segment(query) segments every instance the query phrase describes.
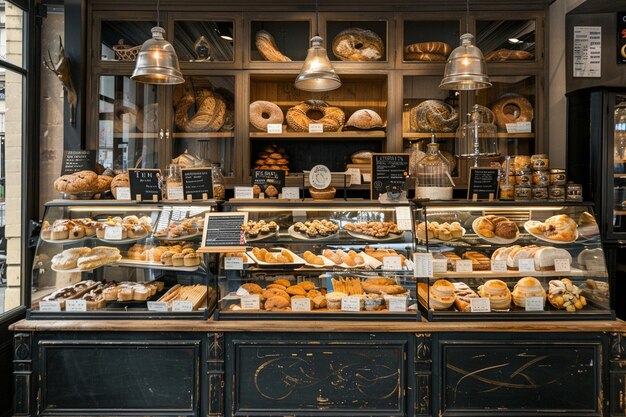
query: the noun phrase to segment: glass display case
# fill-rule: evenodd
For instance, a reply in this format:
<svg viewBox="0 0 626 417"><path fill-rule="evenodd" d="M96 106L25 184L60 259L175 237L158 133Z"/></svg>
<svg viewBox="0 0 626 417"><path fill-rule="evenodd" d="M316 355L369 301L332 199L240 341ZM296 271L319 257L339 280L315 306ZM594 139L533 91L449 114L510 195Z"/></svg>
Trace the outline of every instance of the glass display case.
<svg viewBox="0 0 626 417"><path fill-rule="evenodd" d="M412 212L408 202L391 205L381 204L376 201L344 200L283 202L278 200L232 201L224 205L224 211L249 213L245 231L247 250L244 254L221 253L218 278L219 302L215 318L221 320L250 318L267 319L296 319L300 320L325 318L359 320L419 320L420 314L417 310L412 257L414 242L412 230Z"/></svg>
<svg viewBox="0 0 626 417"><path fill-rule="evenodd" d="M191 203L142 203L109 201L84 201L60 200L46 204L44 218L33 264L31 306L28 318L67 319L90 318L208 318L214 310L217 295L213 275L208 273L212 255L196 253L201 239L205 213L216 210L215 202Z"/></svg>
<svg viewBox="0 0 626 417"><path fill-rule="evenodd" d="M416 254L415 259L419 306L429 320L549 320L614 319L613 307L610 302L609 280L600 235L593 208L590 204L565 202L521 204L512 202L500 202L472 204L466 201L419 203L415 213Z"/></svg>

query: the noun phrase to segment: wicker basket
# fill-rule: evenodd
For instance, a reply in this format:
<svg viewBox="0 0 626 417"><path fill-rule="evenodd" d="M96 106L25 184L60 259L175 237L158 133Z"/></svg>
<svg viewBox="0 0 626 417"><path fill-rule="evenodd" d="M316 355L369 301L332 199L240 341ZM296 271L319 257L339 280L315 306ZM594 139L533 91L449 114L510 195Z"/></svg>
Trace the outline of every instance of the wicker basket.
<svg viewBox="0 0 626 417"><path fill-rule="evenodd" d="M124 44L124 40L121 38L117 45L115 45L112 47L117 57L121 61L135 61L139 52L141 48L141 45L136 46L132 47L129 45Z"/></svg>

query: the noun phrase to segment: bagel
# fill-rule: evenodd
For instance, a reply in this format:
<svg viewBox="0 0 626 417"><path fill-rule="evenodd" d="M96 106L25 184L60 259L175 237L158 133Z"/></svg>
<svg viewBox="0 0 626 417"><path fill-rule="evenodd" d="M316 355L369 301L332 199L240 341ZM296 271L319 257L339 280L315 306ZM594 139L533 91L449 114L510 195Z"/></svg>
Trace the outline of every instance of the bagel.
<svg viewBox="0 0 626 417"><path fill-rule="evenodd" d="M449 44L442 42L422 42L406 45L404 49L406 59L407 54L433 54L443 56L445 60L451 52L453 50Z"/></svg>
<svg viewBox="0 0 626 417"><path fill-rule="evenodd" d="M343 61L374 61L381 60L384 55L384 44L379 35L372 31L359 28L350 28L340 32L333 40L332 45L332 49L335 56Z"/></svg>
<svg viewBox="0 0 626 417"><path fill-rule="evenodd" d="M121 100L114 100L114 133L134 132L136 128L137 108L134 104Z"/></svg>
<svg viewBox="0 0 626 417"><path fill-rule="evenodd" d="M220 130L224 123L226 111L226 104L220 95L205 89L198 89L193 92L189 91L179 100L176 106L175 117L176 126L183 132L215 132ZM189 113L192 106L196 106L196 113L189 119Z"/></svg>
<svg viewBox="0 0 626 417"><path fill-rule="evenodd" d="M277 105L271 102L259 100L250 104L250 122L252 126L261 131L267 131L267 124L282 124L284 120L283 112Z"/></svg>
<svg viewBox="0 0 626 417"><path fill-rule="evenodd" d="M370 129L383 127L384 125L382 118L375 111L368 109L361 109L352 114L348 120L345 125L347 126L354 127L360 129Z"/></svg>
<svg viewBox="0 0 626 417"><path fill-rule="evenodd" d="M459 118L458 114L454 108L443 101L437 100L427 100L420 103L410 110L410 126L412 131L423 132L429 132L433 130L436 132L455 132L459 123Z"/></svg>
<svg viewBox="0 0 626 417"><path fill-rule="evenodd" d="M319 123L323 124L323 132L332 132L340 130L345 121L345 115L341 108L329 106L326 102L319 100L309 100L291 108L287 111L286 118L288 126L295 132L309 132L309 124L314 123ZM317 111L322 113L322 117L318 119L311 119L307 114L312 111Z"/></svg>
<svg viewBox="0 0 626 417"><path fill-rule="evenodd" d="M280 52L276 44L273 36L268 32L264 30L261 30L256 33L255 40L255 44L257 49L265 60L275 62L284 62L291 61L291 59Z"/></svg>
<svg viewBox="0 0 626 417"><path fill-rule="evenodd" d="M159 124L158 103L152 103L146 105L141 109L137 112L136 121L136 125L137 131L144 133L157 133Z"/></svg>
<svg viewBox="0 0 626 417"><path fill-rule="evenodd" d="M501 62L513 60L530 60L534 59L534 53L526 51L518 50L513 50L502 48L485 54L485 60L488 62Z"/></svg>
<svg viewBox="0 0 626 417"><path fill-rule="evenodd" d="M446 57L442 55L429 53L406 53L405 51L404 57L405 61L446 61Z"/></svg>
<svg viewBox="0 0 626 417"><path fill-rule="evenodd" d="M495 121L497 126L502 129L506 129L506 123L529 122L533 120L533 108L530 102L521 95L513 93L508 93L501 96L491 105L491 109L495 115Z"/></svg>

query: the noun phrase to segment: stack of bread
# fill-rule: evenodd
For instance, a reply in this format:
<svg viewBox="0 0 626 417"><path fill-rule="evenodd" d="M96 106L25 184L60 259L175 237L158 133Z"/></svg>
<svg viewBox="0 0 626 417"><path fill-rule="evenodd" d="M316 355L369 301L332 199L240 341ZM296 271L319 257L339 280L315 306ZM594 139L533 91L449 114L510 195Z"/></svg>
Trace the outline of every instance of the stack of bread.
<svg viewBox="0 0 626 417"><path fill-rule="evenodd" d="M193 285L183 285L177 284L172 288L157 301L162 302L166 302L169 310L171 308L174 301L191 301L193 311L198 310L206 300L207 296L207 286L199 284Z"/></svg>
<svg viewBox="0 0 626 417"><path fill-rule="evenodd" d="M85 247L67 249L52 258L52 267L56 270L69 270L77 268L81 270L91 270L105 265L114 263L120 260L121 258L119 249L110 247L101 246L92 248Z"/></svg>
<svg viewBox="0 0 626 417"><path fill-rule="evenodd" d="M192 267L200 265L202 257L201 254L196 252L192 243L179 242L182 244L168 245L160 245L160 246L136 244L130 247L127 253L128 259L159 263L165 266L184 267Z"/></svg>
<svg viewBox="0 0 626 417"><path fill-rule="evenodd" d="M125 302L128 301L144 301L153 296L158 292L162 291L164 287L164 283L160 281L153 281L148 283L124 282L103 289L103 296L105 300L110 302L115 301Z"/></svg>
<svg viewBox="0 0 626 417"><path fill-rule="evenodd" d="M465 232L464 228L458 222L446 223L448 222L440 223L432 221L428 223L424 222L417 224L416 234L419 239L426 240L426 236L429 239L438 239L444 241L461 238Z"/></svg>
<svg viewBox="0 0 626 417"><path fill-rule="evenodd" d="M289 157L286 153L284 148L279 147L276 145L271 145L266 147L265 147L263 151L259 153L258 157L254 164L254 169L261 170L280 170L289 171Z"/></svg>

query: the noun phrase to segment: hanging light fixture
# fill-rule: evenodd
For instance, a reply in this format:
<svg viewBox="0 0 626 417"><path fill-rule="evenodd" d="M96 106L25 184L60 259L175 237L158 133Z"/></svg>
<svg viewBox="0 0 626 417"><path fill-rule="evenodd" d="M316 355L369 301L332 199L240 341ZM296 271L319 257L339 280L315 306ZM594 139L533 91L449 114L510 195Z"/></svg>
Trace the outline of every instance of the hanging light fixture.
<svg viewBox="0 0 626 417"><path fill-rule="evenodd" d="M167 84L171 85L184 83L184 79L180 70L178 58L173 46L164 38L165 30L159 26L160 22L159 17L159 0L157 0L157 25L151 29L152 34L152 38L144 42L138 54L134 71L131 77L131 79L137 82L151 84Z"/></svg>
<svg viewBox="0 0 626 417"><path fill-rule="evenodd" d="M296 79L294 84L296 88L306 91L317 92L329 91L339 88L342 84L329 59L326 51L323 45L323 39L318 32L318 5L316 0L315 7L316 18L315 23L316 35L310 41L310 47L300 73Z"/></svg>
<svg viewBox="0 0 626 417"><path fill-rule="evenodd" d="M466 33L460 36L461 45L453 50L449 57L445 67L444 76L439 86L441 89L456 90L476 90L491 87L491 83L486 73L486 65L483 54L478 47L471 44L474 37L469 31L469 0L466 0Z"/></svg>

